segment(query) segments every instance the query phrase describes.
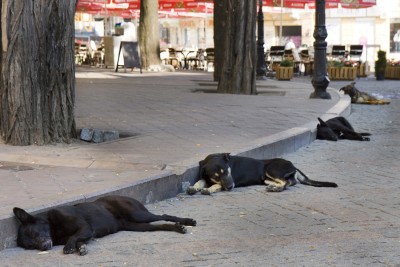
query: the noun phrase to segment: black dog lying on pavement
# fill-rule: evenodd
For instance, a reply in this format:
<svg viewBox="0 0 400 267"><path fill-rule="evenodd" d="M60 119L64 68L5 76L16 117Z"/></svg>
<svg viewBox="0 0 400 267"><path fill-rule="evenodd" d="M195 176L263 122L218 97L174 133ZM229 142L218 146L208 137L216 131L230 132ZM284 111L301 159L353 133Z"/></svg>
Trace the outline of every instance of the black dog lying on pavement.
<svg viewBox="0 0 400 267"><path fill-rule="evenodd" d="M64 254L70 254L77 252L81 255L87 254L85 243L91 239L104 236L115 233L119 231L174 231L180 233L186 233L186 228L182 225L196 226L196 221L190 218L183 218L167 215L156 215L151 213L139 202L133 198L118 196L108 196L97 199L95 202L82 203L71 206L58 207L45 212L40 213L34 216L29 214L22 209L16 207L12 210L21 223L18 231L17 244L23 248L30 249L49 250L54 245L65 245L63 249ZM175 224L159 224L154 225L149 223L162 220L177 223Z"/></svg>
<svg viewBox="0 0 400 267"><path fill-rule="evenodd" d="M283 159L277 158L266 160L259 160L251 158L238 156L232 156L228 153L223 153L219 154L212 154L208 156L203 160L199 162L200 167L199 172L199 181L187 189L187 194L194 194L200 191L203 194L209 194L225 190L231 190L235 187L241 187L255 185L266 185L268 192L278 192L282 191L288 187L296 184L296 178L303 184L319 187L337 187L337 184L329 182L323 182L311 180L302 172L298 169L289 161ZM296 177L298 171L304 178Z"/></svg>
<svg viewBox="0 0 400 267"><path fill-rule="evenodd" d="M355 132L351 124L343 117L336 117L326 121L326 122L319 118L318 117L319 123L317 126L317 139L324 140L336 141L339 139L343 139L363 141L370 141L370 138L364 136L372 135L369 133L359 133Z"/></svg>

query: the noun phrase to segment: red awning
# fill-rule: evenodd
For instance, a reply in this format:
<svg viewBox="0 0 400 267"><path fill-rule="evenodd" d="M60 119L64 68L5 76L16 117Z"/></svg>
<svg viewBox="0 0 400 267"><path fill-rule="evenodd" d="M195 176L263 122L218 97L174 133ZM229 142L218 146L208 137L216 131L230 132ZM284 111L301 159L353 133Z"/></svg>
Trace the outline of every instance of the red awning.
<svg viewBox="0 0 400 267"><path fill-rule="evenodd" d="M376 0L325 0L326 8L336 8L340 7L347 8L366 8L371 7L376 5ZM311 9L315 8L315 0L263 0L263 5L265 6L282 7L281 6L288 8L298 8L302 9L307 7Z"/></svg>
<svg viewBox="0 0 400 267"><path fill-rule="evenodd" d="M78 0L76 11L93 14L108 15L113 15L126 17L139 12L140 8L140 0ZM213 1L207 0L159 0L159 10L166 12L179 12L187 14L189 17L191 13L204 13L213 10ZM304 8L315 9L315 0L263 0L263 6L277 7L294 8L302 9ZM326 8L368 8L376 5L376 0L326 0Z"/></svg>
<svg viewBox="0 0 400 267"><path fill-rule="evenodd" d="M76 11L86 13L92 14L107 15L112 15L125 17L129 17L134 14L140 12L140 0L105 0L78 0ZM195 0L159 0L159 10L162 11L161 14L165 14L167 12L172 12L171 15L174 16L199 16L193 13L209 13L213 8L213 3L205 3L205 1Z"/></svg>

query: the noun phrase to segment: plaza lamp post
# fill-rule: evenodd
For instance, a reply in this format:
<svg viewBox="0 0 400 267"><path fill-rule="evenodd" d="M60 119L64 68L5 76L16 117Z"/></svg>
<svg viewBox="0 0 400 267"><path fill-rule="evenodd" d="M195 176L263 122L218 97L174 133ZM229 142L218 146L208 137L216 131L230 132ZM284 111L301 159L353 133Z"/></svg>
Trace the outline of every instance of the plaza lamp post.
<svg viewBox="0 0 400 267"><path fill-rule="evenodd" d="M315 39L314 46L315 51L314 54L314 69L313 73L312 84L314 88L314 92L310 94L310 98L331 99L330 94L326 90L328 86L330 81L328 77L327 71L326 56L327 43L325 40L328 34L326 29L325 22L325 0L315 0L316 4L315 21L315 27L313 35Z"/></svg>
<svg viewBox="0 0 400 267"><path fill-rule="evenodd" d="M257 25L257 31L258 29L257 36L257 64L256 75L259 80L265 79L266 73L266 68L264 52L264 18L262 10L262 0L259 0L259 9L257 19L258 24Z"/></svg>

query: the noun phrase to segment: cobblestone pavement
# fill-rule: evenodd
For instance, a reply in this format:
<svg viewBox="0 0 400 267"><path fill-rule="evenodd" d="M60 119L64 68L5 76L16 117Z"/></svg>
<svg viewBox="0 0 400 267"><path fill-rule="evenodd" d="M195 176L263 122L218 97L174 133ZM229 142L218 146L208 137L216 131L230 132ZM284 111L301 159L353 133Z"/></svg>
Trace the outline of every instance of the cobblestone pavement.
<svg viewBox="0 0 400 267"><path fill-rule="evenodd" d="M139 182L154 176L163 176L173 173L180 173L210 153L229 151L242 151L251 146L264 143L266 137L285 131L293 127L301 127L320 114L324 114L339 102L339 94L332 94L332 101L309 99L312 87L309 81L297 82L270 80L260 82L259 96L237 95L227 95L204 93L192 93L192 90L216 88L212 83L212 74L204 72L144 73L116 73L112 70L83 68L77 72L77 87L76 120L78 129L84 127L109 130L118 130L122 133L131 133L134 137L124 138L111 142L92 144L77 141L70 144L62 144L42 146L12 146L0 144L0 175L3 185L0 189L0 219L9 215L15 205L34 210L93 195L123 186L127 187L134 182Z"/></svg>
<svg viewBox="0 0 400 267"><path fill-rule="evenodd" d="M347 141L331 142L318 140L294 153L285 156L312 179L337 182L340 188L317 188L301 185L297 185L281 193L268 193L263 186L237 188L230 192L224 192L209 196L196 195L192 196L183 195L147 206L152 211L196 218L198 226L190 227L186 235L164 232L138 233L122 232L89 242L89 254L83 257L62 254L62 247L58 246L45 253L14 248L0 251L1 266L400 266L399 248L400 244L400 167L398 163L400 152L400 123L399 119L400 101L400 82L390 81L381 82L365 79L357 82L358 89L392 98L392 104L383 106L367 105L353 105L349 120L357 131L373 133L370 142ZM348 82L331 82L330 86L337 89Z"/></svg>

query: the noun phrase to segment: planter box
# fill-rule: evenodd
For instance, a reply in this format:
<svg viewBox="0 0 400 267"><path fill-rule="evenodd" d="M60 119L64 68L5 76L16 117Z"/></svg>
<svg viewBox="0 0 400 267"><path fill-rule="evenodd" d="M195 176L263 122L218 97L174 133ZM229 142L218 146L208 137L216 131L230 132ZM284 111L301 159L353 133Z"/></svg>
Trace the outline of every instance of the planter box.
<svg viewBox="0 0 400 267"><path fill-rule="evenodd" d="M369 66L366 66L365 63L361 63L358 67L358 76L361 77L367 77L369 72Z"/></svg>
<svg viewBox="0 0 400 267"><path fill-rule="evenodd" d="M387 66L385 70L385 78L390 79L395 79L400 80L400 66Z"/></svg>
<svg viewBox="0 0 400 267"><path fill-rule="evenodd" d="M328 67L328 74L330 79L333 80L355 80L357 76L357 67Z"/></svg>
<svg viewBox="0 0 400 267"><path fill-rule="evenodd" d="M289 80L293 78L294 67L285 67L279 66L276 70L276 78L279 80Z"/></svg>

